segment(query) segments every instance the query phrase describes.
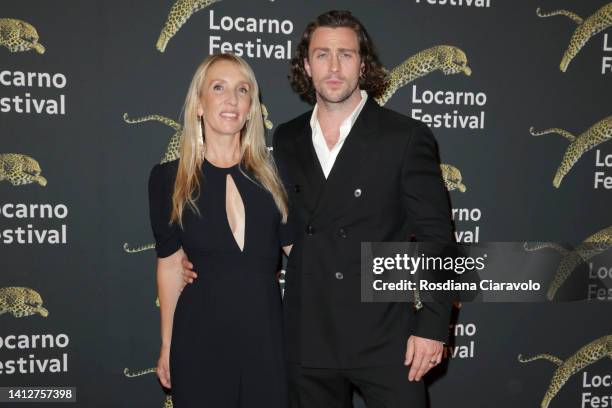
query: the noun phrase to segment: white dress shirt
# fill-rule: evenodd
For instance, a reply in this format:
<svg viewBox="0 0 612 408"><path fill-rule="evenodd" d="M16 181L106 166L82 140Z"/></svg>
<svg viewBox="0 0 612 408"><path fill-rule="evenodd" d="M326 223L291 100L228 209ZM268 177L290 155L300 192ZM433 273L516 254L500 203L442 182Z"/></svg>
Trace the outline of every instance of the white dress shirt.
<svg viewBox="0 0 612 408"><path fill-rule="evenodd" d="M318 103L315 107L311 116L310 123L312 131L312 142L322 169L326 179L331 171L337 157L350 131L367 100L368 96L366 91L360 90L361 100L354 110L340 125L340 133L338 141L330 150L327 145L317 117Z"/></svg>

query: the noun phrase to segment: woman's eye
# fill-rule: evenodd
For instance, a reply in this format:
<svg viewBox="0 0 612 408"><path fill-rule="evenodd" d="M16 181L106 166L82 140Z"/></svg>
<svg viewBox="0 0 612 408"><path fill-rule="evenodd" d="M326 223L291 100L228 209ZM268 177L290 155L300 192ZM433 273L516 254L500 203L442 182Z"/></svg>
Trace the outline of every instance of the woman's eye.
<svg viewBox="0 0 612 408"><path fill-rule="evenodd" d="M213 88L215 90L221 90L223 89L222 85L218 84L216 85L214 85Z"/></svg>
<svg viewBox="0 0 612 408"><path fill-rule="evenodd" d="M240 90L240 92L244 94L248 94L249 91L248 88L244 87L241 87Z"/></svg>

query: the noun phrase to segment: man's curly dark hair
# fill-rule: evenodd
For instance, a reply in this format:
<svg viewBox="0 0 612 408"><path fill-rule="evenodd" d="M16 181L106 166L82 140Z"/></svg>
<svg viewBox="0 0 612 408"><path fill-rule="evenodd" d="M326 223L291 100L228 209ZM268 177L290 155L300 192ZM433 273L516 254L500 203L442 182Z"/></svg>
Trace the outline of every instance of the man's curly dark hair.
<svg viewBox="0 0 612 408"><path fill-rule="evenodd" d="M387 72L381 64L375 50L369 35L361 22L348 11L340 10L332 10L318 16L315 21L308 24L297 47L296 54L291 60L291 72L289 77L292 88L304 100L314 106L316 99L315 90L313 84L304 67L304 59L308 59L308 49L313 32L320 27L329 27L333 28L344 27L352 29L357 35L359 46L359 53L364 66L359 82L360 89L367 91L371 97L376 97L382 94L387 76Z"/></svg>

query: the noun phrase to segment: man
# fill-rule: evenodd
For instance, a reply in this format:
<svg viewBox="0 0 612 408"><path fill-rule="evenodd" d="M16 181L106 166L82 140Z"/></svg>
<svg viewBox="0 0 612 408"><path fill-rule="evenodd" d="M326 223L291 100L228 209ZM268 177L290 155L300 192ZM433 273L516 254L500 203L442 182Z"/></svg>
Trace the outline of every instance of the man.
<svg viewBox="0 0 612 408"><path fill-rule="evenodd" d="M425 407L425 390L421 377L442 360L443 344L447 339L452 300L426 304L416 314L409 303L361 303L360 298L360 242L409 241L408 240L449 242L453 239L448 196L441 177L435 141L428 127L422 123L381 107L372 99L383 90L385 72L378 60L369 37L361 23L347 11L329 11L307 26L292 63L292 86L300 96L315 105L315 109L277 127L274 138L274 152L278 165L290 181L287 190L292 208L291 212L297 235L287 267L284 308L289 371L291 408L339 408L350 406L352 387L360 390L369 408Z"/></svg>

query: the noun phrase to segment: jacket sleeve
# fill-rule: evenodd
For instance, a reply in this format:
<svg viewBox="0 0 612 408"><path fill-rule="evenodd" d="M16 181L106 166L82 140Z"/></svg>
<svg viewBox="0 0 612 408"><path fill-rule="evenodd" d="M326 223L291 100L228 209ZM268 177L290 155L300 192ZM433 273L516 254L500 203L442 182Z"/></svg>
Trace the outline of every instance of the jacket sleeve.
<svg viewBox="0 0 612 408"><path fill-rule="evenodd" d="M439 164L437 145L433 135L428 127L421 123L413 129L403 157L401 179L403 204L410 219L414 220L414 229L417 241L431 243L450 243L454 241L453 228L448 193L444 185ZM448 343L450 314L451 314L453 297L450 293L434 292L432 296L432 301L423 303L423 308L416 312L417 324L415 335ZM434 276L439 281L443 276Z"/></svg>

